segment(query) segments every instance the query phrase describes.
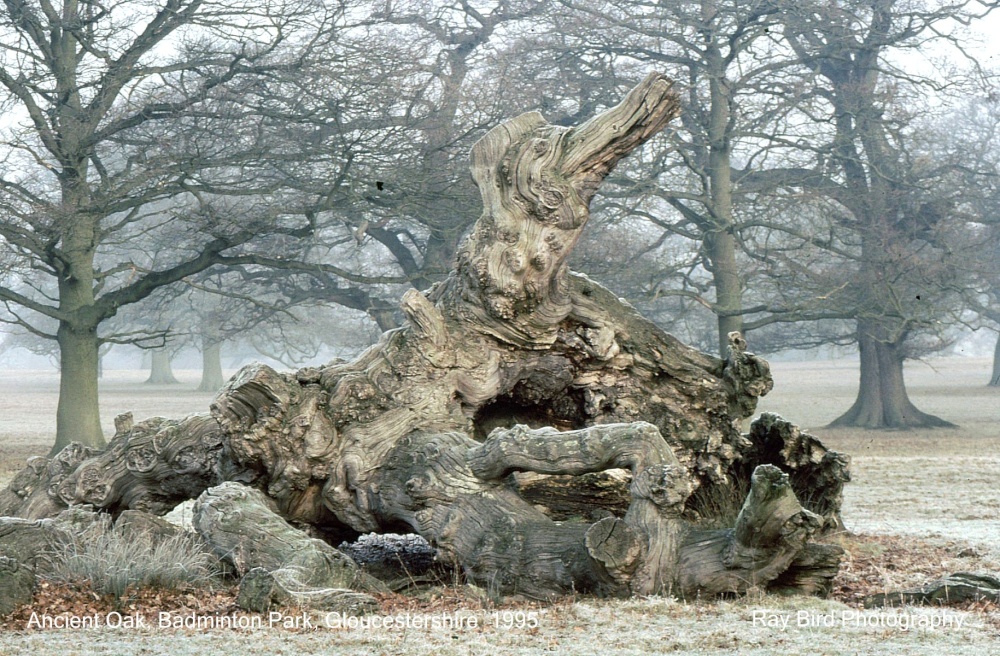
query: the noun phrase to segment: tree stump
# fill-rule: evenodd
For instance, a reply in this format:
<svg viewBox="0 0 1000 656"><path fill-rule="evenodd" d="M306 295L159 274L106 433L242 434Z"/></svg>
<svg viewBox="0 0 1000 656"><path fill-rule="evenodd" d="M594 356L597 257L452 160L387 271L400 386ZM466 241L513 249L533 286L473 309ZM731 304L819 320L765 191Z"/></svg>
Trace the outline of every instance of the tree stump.
<svg viewBox="0 0 1000 656"><path fill-rule="evenodd" d="M568 592L718 594L780 582L781 587L822 593L836 569L837 554L810 546L807 539L837 514L847 462L776 420L745 437L738 428L772 386L768 363L748 352L742 335L730 335L730 356L723 360L687 347L588 277L569 272L566 261L589 218L589 200L615 164L678 115L680 105L668 79L652 73L618 104L576 128L549 125L534 111L492 128L472 149L472 172L485 208L460 249L451 276L424 292L409 289L401 300L407 321L354 360L284 374L260 364L246 366L223 387L207 415L172 420L125 421L105 452L96 454L80 451L33 464L0 501L5 512L39 517L67 504L86 502L115 514L130 508L160 513L225 481L245 483L263 494L252 506L273 532L246 533L263 545L284 530L273 518L306 526L333 543L369 532L417 532L475 583L494 592L548 598ZM740 484L751 490L735 529L707 532L690 524L694 491ZM336 557L312 543L321 556L296 565L299 578L275 575L290 568L287 555L264 559L268 547L258 547L264 590L323 584ZM227 543L223 514L212 509L238 503L213 488L201 505L201 531L219 546ZM557 521L560 505L586 521ZM344 565L335 585L352 586ZM254 495L239 487L243 505Z"/></svg>

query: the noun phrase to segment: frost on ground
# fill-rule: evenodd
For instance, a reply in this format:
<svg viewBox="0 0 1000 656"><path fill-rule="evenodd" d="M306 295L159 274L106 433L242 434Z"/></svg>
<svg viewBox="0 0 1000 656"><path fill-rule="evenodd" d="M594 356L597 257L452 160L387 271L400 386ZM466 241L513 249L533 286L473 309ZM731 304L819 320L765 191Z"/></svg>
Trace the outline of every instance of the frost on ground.
<svg viewBox="0 0 1000 656"><path fill-rule="evenodd" d="M140 591L115 600L69 586L48 585L37 593L35 603L7 619L0 634L0 654L129 654L169 652L173 654L242 654L249 648L261 653L384 653L388 654L573 653L749 653L770 654L941 653L990 654L1000 635L1000 608L989 603L969 604L957 609L915 608L863 611L860 605L866 594L915 585L957 569L974 569L983 563L977 552L956 541L936 545L898 536L835 536L848 555L831 600L750 595L737 600L716 602L686 602L657 598L616 601L590 599L568 600L546 605L514 600L498 607L460 586L424 590L413 596L380 595L381 610L369 617L347 619L315 612L306 626L294 610L277 617L239 612L235 606L236 590L233 583L213 591ZM39 625L66 626L74 617L85 626L68 630L38 629ZM138 615L146 628L134 627ZM168 613L162 626L160 612Z"/></svg>
<svg viewBox="0 0 1000 656"><path fill-rule="evenodd" d="M1000 610L992 604L967 605L952 614L963 622L933 628L889 626L883 621L843 622L843 612L856 613L865 594L915 586L953 571L1000 570L1000 487L995 483L1000 464L1000 390L988 387L989 361L957 358L907 366L909 393L918 407L961 425L955 430L886 432L821 429L853 402L857 387L857 362L773 363L775 388L758 409L786 416L853 458L854 482L846 488L844 515L848 528L862 535L836 537L848 553L831 600L758 596L714 603L680 602L656 598L625 601L582 600L546 606L514 605L495 610L536 613L537 626L511 624L471 599L395 598L384 603L382 615L462 613L480 618L475 628L334 629L325 627L321 616L313 629L262 628L258 630L156 628L156 611L165 608L198 614L231 613L233 591L197 592L168 598L151 593L126 603L120 610L126 617L137 608L148 609L151 626L145 629L24 630L31 612L9 620L0 634L0 654L72 655L77 654L343 654L620 654L678 653L803 654L996 654L1000 633ZM45 455L52 440L58 382L53 373L0 382L0 484L5 484L29 455ZM178 417L207 409L211 396L190 391L198 377L193 373L185 389L140 385L144 372L110 372L102 383L103 421L110 428L114 414L132 409L137 420L156 414ZM114 613L114 608L77 590L71 599L52 598L34 610L52 613ZM872 611L865 617L908 613L916 618L944 618L942 608L905 608L898 611ZM799 627L800 612L808 624Z"/></svg>
<svg viewBox="0 0 1000 656"><path fill-rule="evenodd" d="M789 418L820 437L827 446L852 455L852 483L845 487L843 514L848 529L862 533L916 536L932 541L966 540L977 550L990 557L995 568L1000 562L1000 487L996 484L1000 461L1000 388L986 386L992 368L990 359L950 358L907 364L906 373L909 395L918 407L960 425L957 429L894 431L833 430L821 428L852 404L857 390L857 362L773 363L775 390L760 402L759 410L775 412Z"/></svg>
<svg viewBox="0 0 1000 656"><path fill-rule="evenodd" d="M336 629L324 627L322 615L317 617L318 627L308 630L193 631L108 629L80 632L21 632L5 634L2 645L11 652L45 655L170 653L174 656L253 653L336 654L431 654L452 655L509 653L530 654L563 653L605 655L609 653L641 655L663 653L714 654L873 654L900 653L925 655L961 652L965 656L995 654L997 628L983 614L923 608L860 612L834 601L758 597L730 602L684 603L658 598L605 602L591 600L539 609L537 627L508 628L492 619L491 611L468 611L478 619L477 627L445 630L428 628L390 629ZM904 615L912 625L937 623L937 628L899 628Z"/></svg>
<svg viewBox="0 0 1000 656"><path fill-rule="evenodd" d="M1000 562L1000 487L997 483L997 474L1000 470L1000 456L919 456L915 457L893 457L858 458L853 467L854 478L870 483L863 486L848 486L845 490L844 512L848 529L860 532L918 536L926 538L960 538L977 544Z"/></svg>

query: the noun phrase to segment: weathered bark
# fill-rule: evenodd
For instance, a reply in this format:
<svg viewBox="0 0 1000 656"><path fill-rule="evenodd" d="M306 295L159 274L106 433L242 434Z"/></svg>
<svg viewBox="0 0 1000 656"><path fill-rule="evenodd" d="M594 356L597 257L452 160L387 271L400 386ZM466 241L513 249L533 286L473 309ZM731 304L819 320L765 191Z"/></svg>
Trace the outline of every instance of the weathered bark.
<svg viewBox="0 0 1000 656"><path fill-rule="evenodd" d="M220 389L223 385L225 381L222 370L221 361L221 341L210 341L206 338L202 339L202 377L197 391L211 392Z"/></svg>
<svg viewBox="0 0 1000 656"><path fill-rule="evenodd" d="M148 384L179 384L172 371L170 355L166 349L155 349L151 351L151 361L150 376L145 382Z"/></svg>
<svg viewBox="0 0 1000 656"><path fill-rule="evenodd" d="M840 562L845 552L841 547L831 544L808 543L792 562L790 566L767 586L768 592L781 595L810 595L824 597L828 596L832 590L833 582L839 571Z"/></svg>
<svg viewBox="0 0 1000 656"><path fill-rule="evenodd" d="M389 588L394 590L412 586L422 582L446 582L452 579L453 572L436 560L436 551L425 539L414 534L381 534L371 533L359 537L355 542L343 542L338 546L339 550L349 556L367 573L384 582Z"/></svg>
<svg viewBox="0 0 1000 656"><path fill-rule="evenodd" d="M35 463L34 488L22 482L8 509L45 509L41 494L53 505L85 502L114 513L133 507L159 513L224 481L239 481L267 494L276 516L260 511L260 522L272 527L259 536L245 520L230 534L248 543L282 533L273 519L309 525L330 541L368 532L414 532L426 538L442 559L462 568L467 578L496 594L511 592L542 598L577 590L605 594L676 592L687 595L738 592L752 585L766 586L791 569L781 587L823 591L837 555L818 558L807 540L825 519L798 506L794 485L824 485L825 516L839 510L840 460L812 461L822 448L783 424L776 433L786 448L757 447L737 429L772 385L767 363L750 353L739 333L727 336L729 355L724 361L683 345L598 284L566 269L566 260L588 218L590 198L615 163L665 125L679 110L668 80L652 74L618 105L575 129L550 126L536 113L524 114L490 131L472 150L472 172L483 198L484 212L462 246L453 273L425 293L408 290L401 303L407 322L353 361L282 374L262 365L248 365L229 381L213 402L210 414L174 421L153 419L134 426L124 417L108 449L64 472L48 463ZM698 487L734 485L734 475L754 480L735 531L699 531L688 525L690 495ZM598 522L556 521L534 505L559 506L555 490L566 491L568 477L617 485L618 503L608 503ZM272 558L254 578L254 599L273 602L290 591L273 573L285 569L285 556ZM207 524L225 526L224 513Z"/></svg>
<svg viewBox="0 0 1000 656"><path fill-rule="evenodd" d="M811 573L809 577L800 576L795 578L808 578L809 586L798 591L812 593L828 593L836 568L831 573L828 569L814 570L801 556L807 548L808 539L823 525L820 517L802 508L791 489L787 475L772 465L762 465L753 472L750 491L733 530L693 531L687 535L680 549L680 592L686 596L741 593L753 588L765 589L795 563ZM794 581L784 580L777 585L784 591L796 587ZM834 553L837 563L843 550ZM817 587L814 582L818 578L824 583Z"/></svg>
<svg viewBox="0 0 1000 656"><path fill-rule="evenodd" d="M34 571L47 571L48 558L56 546L68 539L69 535L63 527L53 519L31 520L3 516L0 520L0 554Z"/></svg>
<svg viewBox="0 0 1000 656"><path fill-rule="evenodd" d="M8 615L21 606L30 603L33 598L36 581L33 569L10 557L0 556L0 618Z"/></svg>
<svg viewBox="0 0 1000 656"><path fill-rule="evenodd" d="M60 350L60 389L57 410L57 425L56 440L49 455L53 456L73 441L93 448L105 447L106 443L100 423L98 395L98 384L99 344L95 324L62 321L57 333Z"/></svg>
<svg viewBox="0 0 1000 656"><path fill-rule="evenodd" d="M271 501L259 491L236 483L229 482L208 490L200 496L195 507L193 522L196 529L218 556L230 562L243 577L238 598L239 607L254 611L267 611L273 606L299 606L354 613L375 610L377 603L371 595L355 592L350 588L378 588L377 583L366 576L350 558L319 539L311 538L302 531L293 527L273 511Z"/></svg>
<svg viewBox="0 0 1000 656"><path fill-rule="evenodd" d="M80 464L100 454L98 450L73 442L52 458L34 457L28 459L27 466L16 475L6 489L0 493L0 516L15 516L28 519L39 519L53 516L63 510L69 502L59 496L59 486L65 478L74 473Z"/></svg>
<svg viewBox="0 0 1000 656"><path fill-rule="evenodd" d="M550 518L558 521L581 520L597 521L606 517L623 514L630 503L629 485L632 479L628 471L621 469L610 469L605 471L578 475L547 475L530 472L517 472L512 475L512 482L522 497Z"/></svg>
<svg viewBox="0 0 1000 656"><path fill-rule="evenodd" d="M185 529L158 516L144 511L136 510L125 510L120 514L115 522L115 527L120 530L126 536L145 539L154 544L169 539L178 538L186 533Z"/></svg>
<svg viewBox="0 0 1000 656"><path fill-rule="evenodd" d="M0 515L37 519L54 516L71 504L90 504L99 509L115 511L134 509L163 515L182 501L192 498L226 478L227 470L222 458L222 435L217 423L209 415L194 415L180 421L154 417L134 426L130 413L116 417L116 435L104 452L74 443L51 458L33 457L0 495Z"/></svg>
<svg viewBox="0 0 1000 656"><path fill-rule="evenodd" d="M970 601L987 601L1000 602L1000 577L981 573L958 572L928 583L916 589L875 594L865 598L864 603L866 608L915 604L958 604Z"/></svg>
<svg viewBox="0 0 1000 656"><path fill-rule="evenodd" d="M101 509L135 509L162 515L181 502L196 496L209 487L223 481L225 476L221 462L223 447L222 436L217 423L206 415L194 415L178 421L154 418L133 426L131 414L116 418L117 434L105 451L86 460L58 482L54 492L66 504L85 503Z"/></svg>
<svg viewBox="0 0 1000 656"><path fill-rule="evenodd" d="M100 514L84 507L64 508L50 518L35 520L11 517L0 517L0 555L16 560L21 565L27 567L40 576L49 575L52 570L53 559L57 557L60 547L71 541L73 537L84 533L99 523L110 526L110 517L105 514Z"/></svg>
<svg viewBox="0 0 1000 656"><path fill-rule="evenodd" d="M829 428L842 427L882 428L935 427L955 427L952 423L921 411L911 402L906 391L903 373L902 335L890 340L887 329L874 321L858 320L858 339L860 358L860 379L858 395L855 402L849 410L829 424Z"/></svg>
<svg viewBox="0 0 1000 656"><path fill-rule="evenodd" d="M464 516L456 511L448 516L448 534L435 539L440 551L443 542L465 567L478 556L493 559L487 570L491 576L508 575L518 592L538 597L575 588L585 591L614 592L614 583L628 584L635 593L651 595L671 589L679 539L684 530L680 512L693 488L688 472L680 465L654 425L638 422L630 424L612 424L565 432L548 429L531 430L523 426L495 430L485 442L468 450L464 457L474 476L482 481L500 481L512 471L577 475L614 468L628 468L632 474L632 502L623 519L606 518L590 526L583 524L558 525L540 514L524 525L524 535L518 535L518 526L503 532L510 541L502 554L510 560L501 568L496 566L495 526L476 525L479 516L499 513L498 523L514 515L528 516L527 512L509 508L496 509L478 504L472 506L477 511ZM570 528L583 531L585 554L573 554L578 571L565 572L567 532ZM527 572L532 576L530 582L517 582L516 577Z"/></svg>
<svg viewBox="0 0 1000 656"><path fill-rule="evenodd" d="M814 436L800 431L798 427L771 413L764 413L751 423L748 437L751 445L731 468L730 477L734 480L746 480L757 466L766 464L778 466L789 475L792 488L795 492L799 501L809 510L822 518L822 529L835 530L845 529L841 515L843 485L850 481L850 456L828 449Z"/></svg>

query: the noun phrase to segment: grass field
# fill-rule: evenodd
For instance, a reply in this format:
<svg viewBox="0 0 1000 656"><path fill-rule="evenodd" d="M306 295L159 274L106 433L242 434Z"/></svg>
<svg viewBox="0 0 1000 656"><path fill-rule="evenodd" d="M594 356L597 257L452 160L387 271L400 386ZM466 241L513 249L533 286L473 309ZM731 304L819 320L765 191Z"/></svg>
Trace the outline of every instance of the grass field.
<svg viewBox="0 0 1000 656"><path fill-rule="evenodd" d="M958 424L960 428L906 431L863 431L844 429L830 430L821 428L851 406L857 390L856 362L782 363L774 364L775 390L760 403L759 410L777 412L822 438L828 446L852 455L853 484L846 487L844 517L849 529L860 532L913 535L973 540L1000 557L1000 389L987 387L991 364L988 359L955 358L911 363L906 372L910 398L921 409Z"/></svg>
<svg viewBox="0 0 1000 656"><path fill-rule="evenodd" d="M169 652L173 654L312 653L458 654L527 653L635 654L666 653L815 654L1000 654L1000 610L987 603L959 610L907 609L856 615L856 600L851 591L918 584L948 570L1000 570L1000 389L985 387L991 363L985 359L953 358L909 365L906 374L910 394L917 406L959 424L959 428L928 431L881 431L829 430L821 428L851 404L856 390L856 362L773 363L775 388L758 409L779 413L820 437L831 447L852 455L854 480L846 492L844 519L849 529L859 535L838 538L848 551L835 599L821 600L753 595L733 601L705 603L650 599L624 601L576 600L533 609L538 626L508 626L477 604L457 602L441 606L442 612L476 614L479 626L445 630L413 628L388 630L328 628L319 618L315 630L288 630L276 627L253 630L111 629L48 631L8 631L0 637L0 654L137 654ZM12 371L0 376L0 484L5 484L30 455L45 455L53 440L57 379L54 373ZM213 395L193 392L198 373L180 371L181 386L145 386L143 373L112 371L102 382L102 421L110 435L114 415L131 410L137 420L158 414L175 417L207 409ZM903 615L913 621L945 621L947 626L903 630L898 624Z"/></svg>

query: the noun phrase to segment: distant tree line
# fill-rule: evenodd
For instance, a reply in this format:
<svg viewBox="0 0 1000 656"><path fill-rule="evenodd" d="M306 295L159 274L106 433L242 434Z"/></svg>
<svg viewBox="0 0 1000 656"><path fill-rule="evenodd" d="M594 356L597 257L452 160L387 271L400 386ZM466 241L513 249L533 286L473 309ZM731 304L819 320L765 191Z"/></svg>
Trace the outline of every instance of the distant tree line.
<svg viewBox="0 0 1000 656"><path fill-rule="evenodd" d="M503 119L536 108L555 124L573 124L616 102L649 69L663 70L677 80L684 106L681 121L618 168L594 202L596 219L573 265L615 289L666 327L707 350L725 349L729 331L742 330L762 351L856 343L861 354L858 400L835 424L870 427L934 426L948 423L915 408L906 396L902 362L947 346L960 326L1000 328L997 73L969 54L966 29L993 10L995 2L716 0L664 3L630 0L353 1L272 0L119 2L10 0L0 11L0 81L7 120L0 130L0 317L14 331L58 344L61 381L55 451L72 441L101 446L97 375L102 348L126 343L154 349L161 376L172 352L189 341L216 362L221 344L239 334L265 352L290 361L318 352L323 332L336 333L336 308L364 313L383 331L399 324L395 301L406 287L428 288L450 271L459 242L480 212L479 195L468 174L467 153L480 135ZM209 389L222 381L206 374Z"/></svg>

